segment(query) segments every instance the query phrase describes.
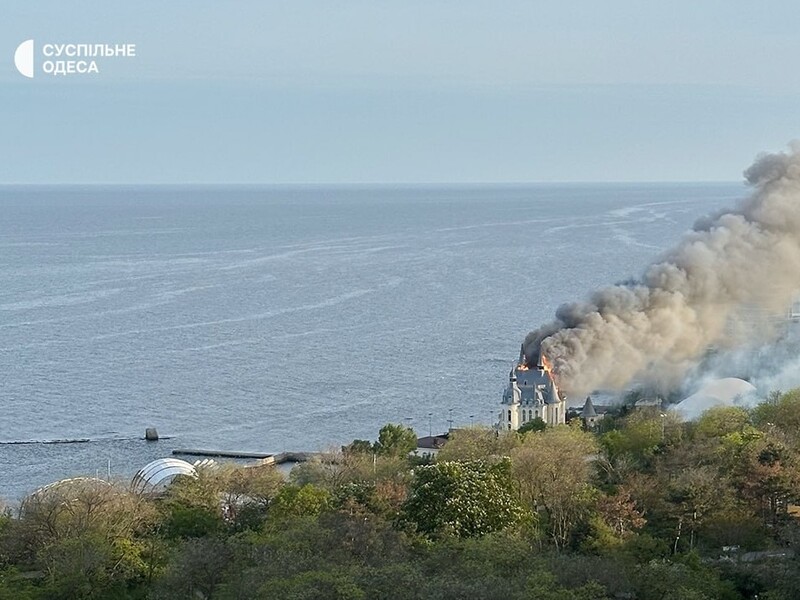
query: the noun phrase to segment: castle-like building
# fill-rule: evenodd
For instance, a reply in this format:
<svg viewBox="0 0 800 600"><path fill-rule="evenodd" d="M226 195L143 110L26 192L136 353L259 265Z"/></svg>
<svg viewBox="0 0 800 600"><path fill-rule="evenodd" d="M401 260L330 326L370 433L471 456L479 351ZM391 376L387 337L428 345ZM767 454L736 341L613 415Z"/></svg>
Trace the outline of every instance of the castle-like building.
<svg viewBox="0 0 800 600"><path fill-rule="evenodd" d="M566 415L566 397L559 391L545 357L540 353L536 367L527 366L523 347L518 363L511 370L507 387L503 391L499 424L501 430L516 430L528 422L537 418L541 419L548 425L564 424Z"/></svg>

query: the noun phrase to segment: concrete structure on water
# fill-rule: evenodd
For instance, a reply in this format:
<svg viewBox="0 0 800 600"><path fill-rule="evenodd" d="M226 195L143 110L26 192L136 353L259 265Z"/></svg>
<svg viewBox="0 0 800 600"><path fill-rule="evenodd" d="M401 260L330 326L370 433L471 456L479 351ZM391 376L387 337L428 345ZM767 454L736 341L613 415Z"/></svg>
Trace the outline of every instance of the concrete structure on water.
<svg viewBox="0 0 800 600"><path fill-rule="evenodd" d="M511 370L508 384L503 393L499 418L499 428L505 430L516 430L525 424L537 418L541 419L548 425L565 424L566 410L566 397L559 391L545 357L540 353L536 367L527 366L523 347L518 363Z"/></svg>

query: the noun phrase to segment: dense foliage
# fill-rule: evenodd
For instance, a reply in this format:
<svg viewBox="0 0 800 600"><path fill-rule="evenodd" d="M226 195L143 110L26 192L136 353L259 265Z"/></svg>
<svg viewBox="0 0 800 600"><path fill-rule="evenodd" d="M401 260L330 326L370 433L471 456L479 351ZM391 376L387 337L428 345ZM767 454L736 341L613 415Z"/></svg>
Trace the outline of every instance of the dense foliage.
<svg viewBox="0 0 800 600"><path fill-rule="evenodd" d="M621 409L600 421L592 432L578 422L519 433L477 428L456 430L436 458L411 456L412 433L404 426L386 425L375 443L362 440L294 468L288 480L272 467L223 466L201 472L198 478L178 478L162 496L139 496L95 479L73 480L30 496L14 509L0 510L0 599L147 598L279 599L401 599L596 600L618 598L646 600L757 599L782 600L800 597L800 520L800 391L774 395L753 411L715 407L691 424L654 409Z"/></svg>

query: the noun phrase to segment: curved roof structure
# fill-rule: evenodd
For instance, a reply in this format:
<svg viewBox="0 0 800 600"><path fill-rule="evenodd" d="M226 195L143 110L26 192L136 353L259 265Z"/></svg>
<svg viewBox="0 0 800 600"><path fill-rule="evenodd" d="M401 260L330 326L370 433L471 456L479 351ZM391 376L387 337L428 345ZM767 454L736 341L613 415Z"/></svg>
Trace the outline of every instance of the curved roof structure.
<svg viewBox="0 0 800 600"><path fill-rule="evenodd" d="M53 500L57 502L69 502L81 494L81 491L97 490L101 489L114 488L110 482L94 477L75 477L60 480L47 484L39 488L24 498L20 504L20 510L24 513L29 507L38 505L38 503Z"/></svg>
<svg viewBox="0 0 800 600"><path fill-rule="evenodd" d="M693 419L698 417L706 410L715 406L743 406L748 407L752 405L755 398L756 388L750 383L744 380L736 378L724 378L707 382L696 392L670 408L681 414L685 419Z"/></svg>
<svg viewBox="0 0 800 600"><path fill-rule="evenodd" d="M186 461L174 458L161 458L153 461L138 471L131 481L131 490L136 493L145 493L162 490L168 486L176 476L183 475L193 477L197 477L197 473L195 467Z"/></svg>
<svg viewBox="0 0 800 600"><path fill-rule="evenodd" d="M105 480L94 477L75 477L60 480L47 484L35 490L27 497L39 496L55 490L72 486L82 486L87 487L91 486L98 487L112 487L112 484Z"/></svg>

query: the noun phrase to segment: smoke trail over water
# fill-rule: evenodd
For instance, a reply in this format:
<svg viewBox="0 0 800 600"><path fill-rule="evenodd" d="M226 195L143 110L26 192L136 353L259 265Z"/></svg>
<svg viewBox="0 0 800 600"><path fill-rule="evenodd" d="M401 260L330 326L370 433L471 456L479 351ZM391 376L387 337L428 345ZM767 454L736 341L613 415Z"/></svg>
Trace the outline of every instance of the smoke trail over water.
<svg viewBox="0 0 800 600"><path fill-rule="evenodd" d="M597 389L621 389L634 380L665 386L675 384L704 354L709 347L729 348L741 343L741 322L752 322L754 313L760 317L760 325L746 333L750 339L756 334L764 340L774 334L773 323L785 313L800 288L800 143L789 152L760 156L744 175L754 190L737 208L699 220L678 245L649 267L639 280L594 291L588 301L563 305L556 311L556 320L527 335L524 345L527 361L535 363L540 347L553 364L562 387L575 396Z"/></svg>

